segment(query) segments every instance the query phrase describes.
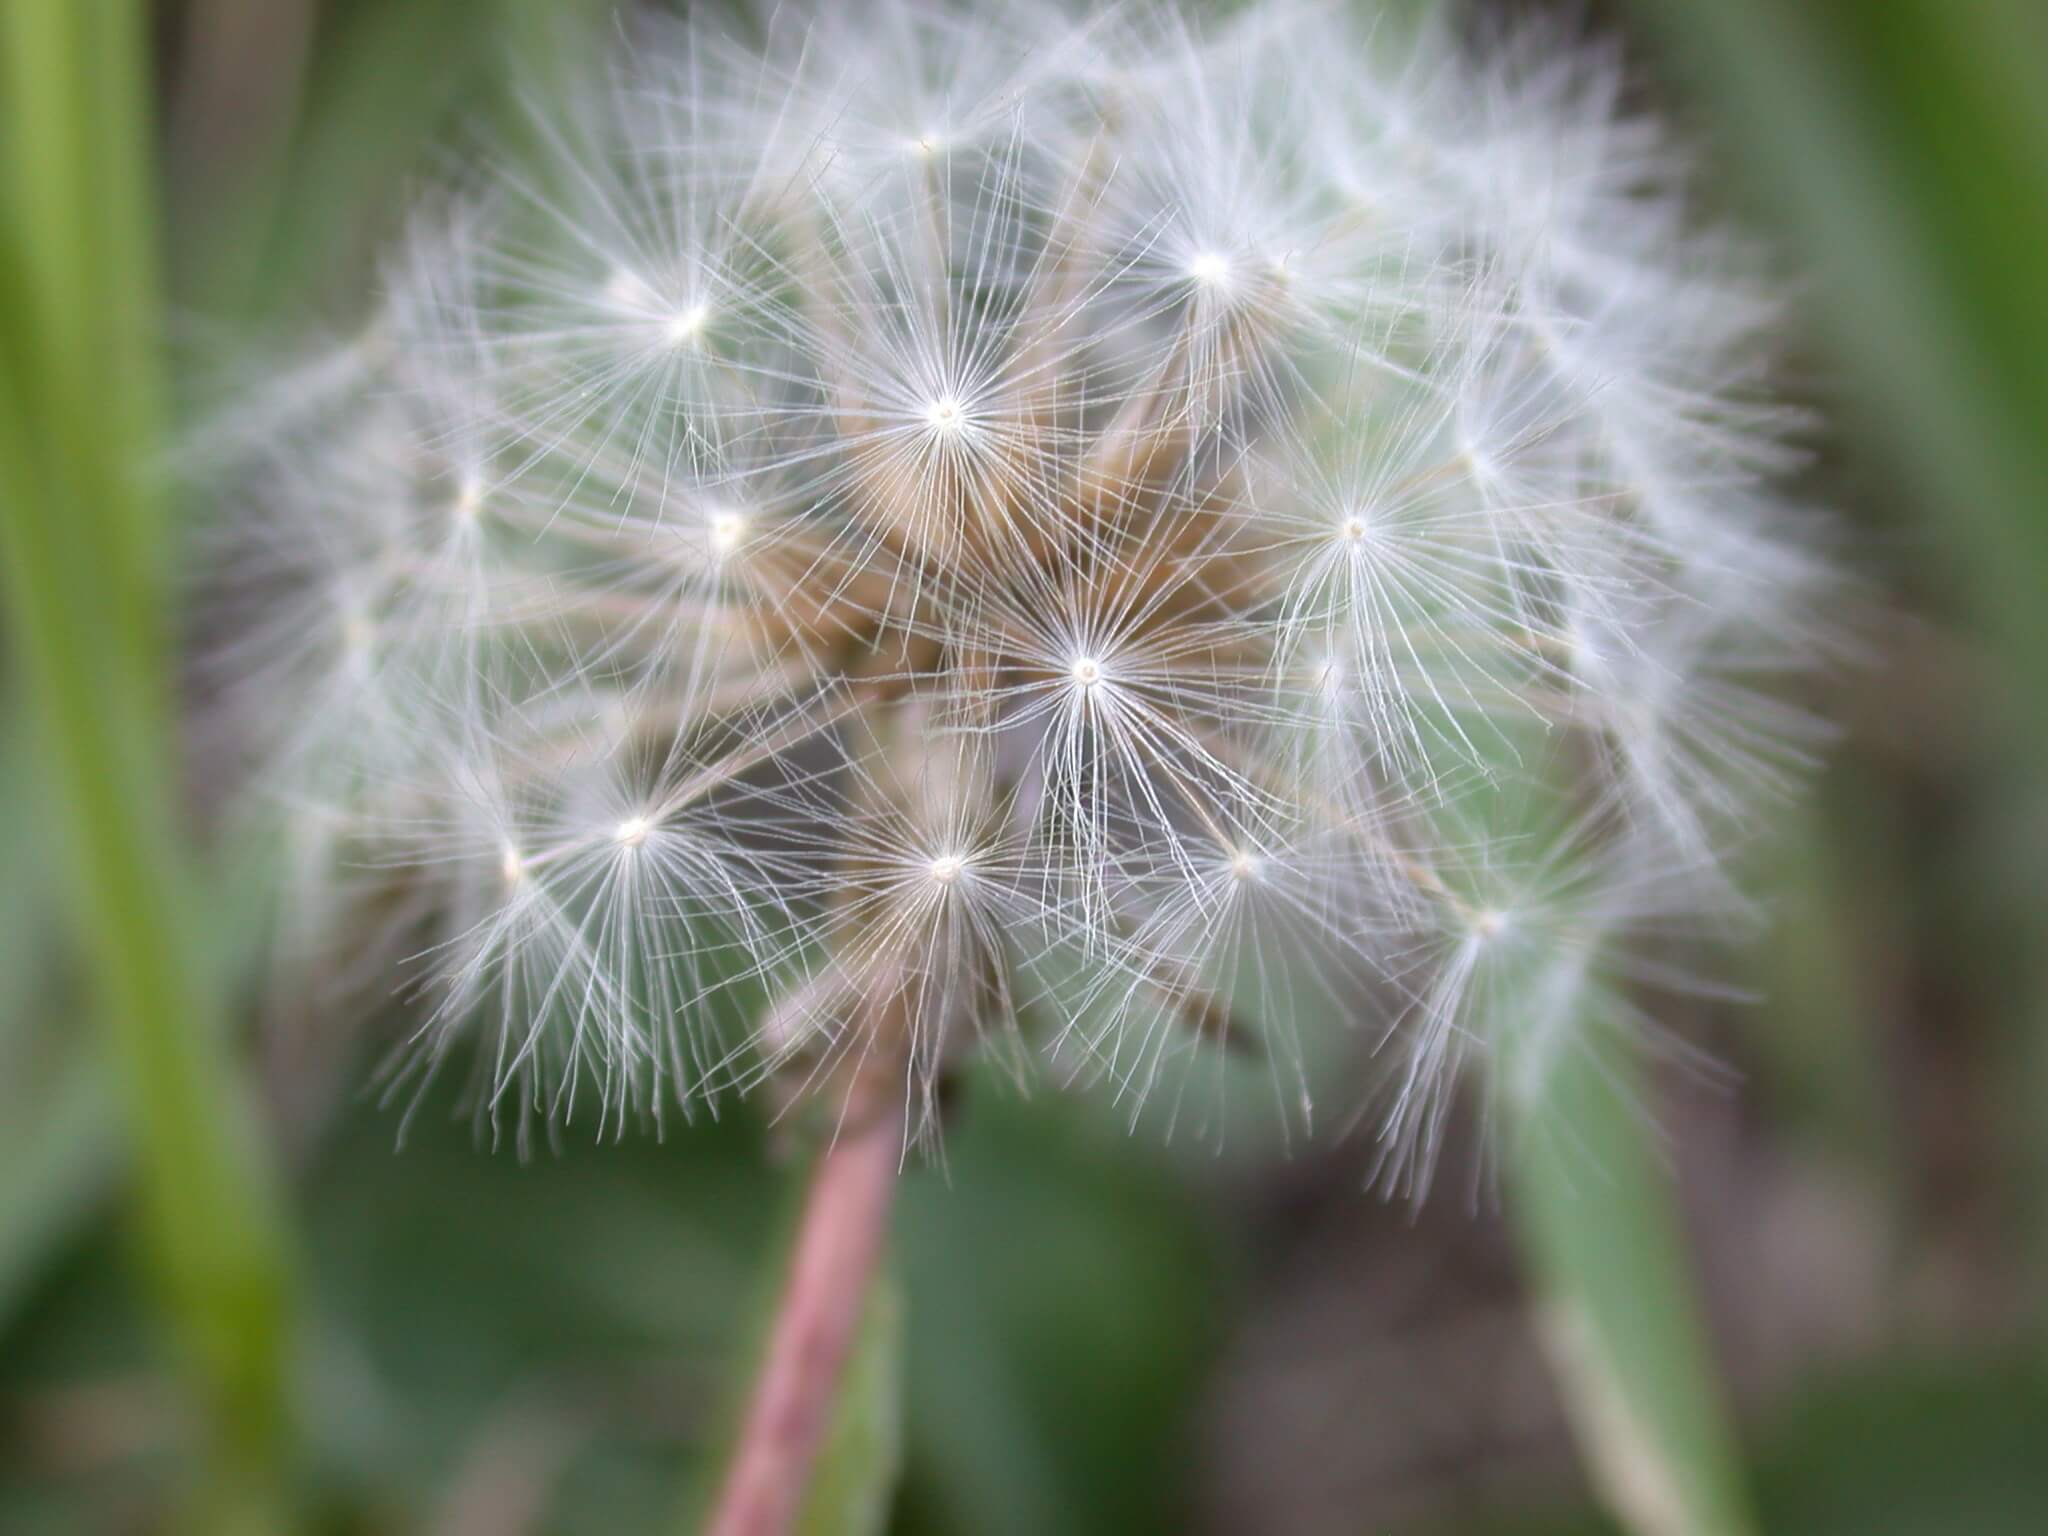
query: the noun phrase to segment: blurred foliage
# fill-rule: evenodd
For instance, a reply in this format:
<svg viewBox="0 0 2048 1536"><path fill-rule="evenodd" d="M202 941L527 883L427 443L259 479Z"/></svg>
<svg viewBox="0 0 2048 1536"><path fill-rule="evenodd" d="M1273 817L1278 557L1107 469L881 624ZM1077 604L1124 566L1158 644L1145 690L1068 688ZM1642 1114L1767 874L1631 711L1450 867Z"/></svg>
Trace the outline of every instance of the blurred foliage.
<svg viewBox="0 0 2048 1536"><path fill-rule="evenodd" d="M2048 409L2048 290L2039 277L2048 242L2048 13L2030 0L1895 0L1723 1L1635 0L1663 41L1674 72L1707 94L1715 127L1798 244L1816 308L1847 366L1844 381L1885 423L1884 451L1914 476L1939 521L1927 548L1968 583L2018 682L2048 649ZM2019 686L2012 695L2036 732L2048 732L2048 692Z"/></svg>
<svg viewBox="0 0 2048 1536"><path fill-rule="evenodd" d="M749 1353L744 1327L789 1191L790 1172L758 1122L744 1113L658 1140L573 1144L529 1162L483 1154L446 1095L423 1108L403 1151L393 1148L394 1119L368 1103L345 1115L301 1178L298 1196L319 1332L308 1352L317 1484L333 1527L555 1532L661 1530L722 1429L732 1367ZM1221 1317L1224 1256L1183 1185L1161 1158L1130 1155L1119 1134L1079 1107L1009 1102L992 1086L951 1140L951 1178L921 1170L906 1183L896 1266L912 1331L903 1393L910 1405L899 1531L1124 1533L1181 1529L1174 1466ZM26 1463L51 1444L43 1425L89 1411L80 1381L101 1394L109 1438L121 1433L119 1393L147 1382L148 1349L103 1240L52 1274L0 1339L0 1386L19 1431L0 1455L0 1529L64 1529L90 1513L96 1528L141 1497L129 1475L56 1488ZM144 1424L142 1466L163 1477L178 1425Z"/></svg>
<svg viewBox="0 0 2048 1536"><path fill-rule="evenodd" d="M2041 1476L2040 1447L2048 1442L2048 1382L2000 1363L1965 1361L1939 1368L1903 1363L1833 1383L1774 1414L1766 1446L1752 1458L1753 1482L1765 1529L1791 1536L2031 1536L2048 1527L2048 1480ZM1536 1520L1521 1517L1457 1527L1457 1536L1618 1536L1619 1528L1602 1519Z"/></svg>
<svg viewBox="0 0 2048 1536"><path fill-rule="evenodd" d="M447 1101L432 1103L401 1153L393 1115L364 1104L293 1127L289 1240L269 1228L269 1163L249 1156L230 1065L216 1058L211 957L250 942L249 898L196 902L165 771L164 499L151 493L164 341L202 355L310 311L345 326L415 181L464 138L517 132L519 79L538 101L603 0L181 0L156 11L171 306L158 307L143 9L113 0L1 0L0 486L13 683L0 724L0 1529L49 1532L154 1527L207 1439L192 1403L236 1399L248 1455L287 1455L286 1423L302 1419L306 1524L329 1531L667 1530L708 1476L791 1193L785 1148L752 1117L522 1162L480 1151ZM2048 1255L2048 968L2038 871L2048 856L2048 689L2048 14L2026 0L1627 0L1651 48L1641 53L1808 280L1827 392L1856 403L1814 493L1849 502L1855 558L1945 627L1884 620L1850 702L1854 731L1816 809L1781 846L1767 994L1741 1043L1755 1114L1875 1190L1902 1250L1941 1228L1958 1175L1929 1176L1908 1109L1929 1087L1926 1050L1987 1053L1994 1126L1944 1102L1917 1113L1966 1121L1967 1177L2007 1181L1994 1220L2033 1223ZM1089 1104L1025 1102L973 1083L944 1171L919 1171L905 1188L891 1274L901 1296L901 1378L892 1388L885 1294L845 1435L891 1439L885 1405L902 1404L896 1532L1173 1532L1196 1524L1195 1422L1256 1264L1199 1177ZM2048 1529L2048 1384L2026 1367L1904 1335L1837 1381L1818 1380L1747 1415L1743 1463L1760 1530L1792 1536L1991 1536ZM1612 1387L1689 1472L1693 1530L1736 1529L1738 1499L1688 1303L1687 1250L1630 1096L1591 1076L1574 1132L1518 1181L1537 1294L1579 1310L1606 1352L1599 1380L1562 1382L1580 1417ZM1547 1518L1564 1479L1501 1522L1460 1523L1464 1536L1613 1531L1600 1520ZM307 1317L288 1351L281 1276L288 1240L302 1253ZM168 1310L200 1346L166 1354L155 1321ZM146 1213L150 1261L136 1264L129 1204ZM61 891L73 892L74 938L59 945ZM89 1006L126 1021L110 1032L82 1027ZM200 1390L166 1393L168 1359Z"/></svg>
<svg viewBox="0 0 2048 1536"><path fill-rule="evenodd" d="M1890 616L1872 658L1888 675L1870 702L1878 744L1902 755L1888 783L1852 779L1849 793L1821 807L1857 877L1806 891L1836 917L1916 922L1951 964L1940 985L1979 1006L1995 1032L2002 1141L2014 1151L2009 1204L2032 1244L2037 1295L2048 1288L2048 978L2038 874L2048 854L2048 784L2038 767L2048 728L2048 384L2048 30L2048 10L2029 0L1780 3L1776 0L1633 0L1677 85L1691 90L1736 182L1759 200L1809 280L1810 309L1828 342L1845 435L1865 460L1864 481L1901 471L1909 494L1873 492L1862 499L1906 526L1890 543L1855 551L1906 598L1954 618L1959 638L1939 640ZM1865 1026L1827 1063L1837 1085L1853 1083L1887 1043L1881 1029ZM1914 846L1886 822L1938 818L1945 836ZM1877 1025L1903 979L1862 990ZM1865 931L1860 952L1881 967L1900 957ZM1837 999L1859 986L1853 967L1834 967ZM1814 981L1817 945L1800 958Z"/></svg>
<svg viewBox="0 0 2048 1536"><path fill-rule="evenodd" d="M31 774L24 733L0 722L0 844L13 856L9 874L0 884L0 1317L7 1316L52 1246L80 1224L113 1167L111 1118L101 1074L83 1033L64 1027L65 1012L51 1000L60 992L60 977L48 954L54 928L51 865L32 809Z"/></svg>

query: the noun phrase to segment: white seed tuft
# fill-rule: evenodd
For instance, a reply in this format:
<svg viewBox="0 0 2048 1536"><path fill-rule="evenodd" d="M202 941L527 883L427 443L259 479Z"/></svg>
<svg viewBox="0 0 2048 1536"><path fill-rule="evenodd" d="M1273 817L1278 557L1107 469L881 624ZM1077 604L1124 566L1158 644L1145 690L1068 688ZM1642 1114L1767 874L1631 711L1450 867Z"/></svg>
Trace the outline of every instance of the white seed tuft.
<svg viewBox="0 0 2048 1536"><path fill-rule="evenodd" d="M1219 289L1228 287L1232 277L1232 265L1228 257L1218 252L1203 249L1191 257L1187 265L1187 275L1193 282L1207 287Z"/></svg>
<svg viewBox="0 0 2048 1536"><path fill-rule="evenodd" d="M1819 733L1776 689L1822 652L1830 573L1777 490L1799 421L1761 395L1782 327L1768 264L1693 214L1681 160L1654 125L1622 114L1614 59L1534 28L1477 53L1449 28L1383 28L1312 0L1256 0L1199 25L1164 3L882 1L769 20L751 45L695 21L634 21L619 56L553 100L513 165L478 167L419 216L386 267L373 322L267 372L194 454L234 513L209 551L207 688L238 727L291 840L305 920L366 974L418 953L437 987L419 1073L467 1038L487 1113L620 1120L781 1078L792 1085L881 1070L914 1085L913 1131L931 1131L942 1081L978 1050L1190 1125L1262 1060L1281 1119L1302 1129L1332 1059L1388 1061L1388 1185L1426 1185L1459 1067L1508 1060L1525 1079L1596 1017L1628 1018L1631 981L1672 975L1671 945L1743 910L1727 860L1807 768ZM1343 1029L1388 1051L1332 1049Z"/></svg>
<svg viewBox="0 0 2048 1536"><path fill-rule="evenodd" d="M664 335L670 345L680 347L695 343L701 336L710 318L709 306L696 304L679 310L669 317L665 324Z"/></svg>
<svg viewBox="0 0 2048 1536"><path fill-rule="evenodd" d="M747 530L747 520L743 514L729 510L720 510L712 514L707 521L708 542L713 553L720 556L731 554L744 540Z"/></svg>

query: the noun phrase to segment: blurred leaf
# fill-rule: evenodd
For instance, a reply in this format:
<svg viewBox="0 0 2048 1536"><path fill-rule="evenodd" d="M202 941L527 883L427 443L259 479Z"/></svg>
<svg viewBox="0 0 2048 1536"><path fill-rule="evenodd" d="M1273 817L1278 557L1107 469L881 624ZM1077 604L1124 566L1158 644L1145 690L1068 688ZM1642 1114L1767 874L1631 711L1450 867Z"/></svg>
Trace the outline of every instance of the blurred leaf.
<svg viewBox="0 0 2048 1536"><path fill-rule="evenodd" d="M1878 800L1853 765L1842 765L1810 806L1802 807L1772 844L1760 889L1773 893L1772 922L1760 961L1764 984L1761 1005L1740 1012L1746 1045L1759 1067L1759 1085L1783 1121L1823 1144L1845 1165L1871 1170L1880 1189L1896 1189L1895 1165L1901 1154L1888 1114L1884 1037L1896 1014L1887 1002L1902 994L1896 966L1906 950L1907 917L1898 909L1905 858L1897 846L1895 806Z"/></svg>
<svg viewBox="0 0 2048 1536"><path fill-rule="evenodd" d="M1508 1064L1506 1169L1513 1216L1524 1242L1539 1328L1570 1418L1602 1499L1637 1536L1737 1536L1754 1530L1695 1304L1671 1187L1645 1122L1633 1063L1587 1039L1574 1039L1533 1062L1525 1055Z"/></svg>
<svg viewBox="0 0 2048 1536"><path fill-rule="evenodd" d="M402 1151L395 1146L399 1115L364 1106L342 1129L308 1180L309 1239L328 1337L319 1396L333 1475L360 1500L422 1507L490 1449L504 1427L544 1420L559 1426L559 1466L528 1466L539 1530L665 1529L675 1502L675 1467L712 1458L726 1385L745 1350L747 1313L787 1180L771 1165L760 1124L745 1112L675 1130L666 1142L638 1135L616 1144L574 1126L530 1163L482 1145L449 1091L438 1088L417 1110Z"/></svg>
<svg viewBox="0 0 2048 1536"><path fill-rule="evenodd" d="M1218 1337L1224 1277L1216 1242L1196 1214L1194 1202L1149 1138L1132 1138L1100 1107L1066 1098L1020 1103L992 1074L976 1078L948 1144L948 1178L916 1178L904 1189L897 1244L911 1318L907 1365L910 1448L895 1530L901 1533L1137 1536L1185 1529L1188 1488L1185 1438Z"/></svg>
<svg viewBox="0 0 2048 1536"><path fill-rule="evenodd" d="M662 1529L673 1517L676 1466L687 1465L700 1492L720 1471L722 1417L755 1330L749 1326L795 1184L769 1161L763 1130L746 1112L676 1131L668 1141L596 1146L570 1135L560 1153L526 1164L481 1150L438 1090L394 1153L395 1115L357 1115L312 1176L306 1199L323 1310L331 1325L320 1389L334 1480L371 1507L420 1506L488 1452L507 1420L565 1425L560 1468L546 1473L532 1530ZM903 1289L904 1476L895 1530L980 1536L1168 1532L1182 1528L1181 1440L1217 1335L1219 1259L1186 1194L1146 1145L1074 1102L1018 1103L996 1094L971 1097L948 1143L949 1176L913 1169L902 1188L895 1270ZM873 1407L889 1385L868 1356L849 1377L855 1397ZM835 1458L880 1427L843 1420Z"/></svg>
<svg viewBox="0 0 2048 1536"><path fill-rule="evenodd" d="M2048 1480L2041 1476L2040 1447L2048 1442L2048 1381L1993 1361L1960 1361L1941 1368L1896 1364L1867 1367L1814 1390L1777 1412L1753 1464L1756 1499L1765 1529L1775 1536L2032 1536L2048 1527ZM1455 1527L1460 1536L1609 1536L1616 1527L1604 1519L1522 1516Z"/></svg>
<svg viewBox="0 0 2048 1536"><path fill-rule="evenodd" d="M76 1230L109 1186L116 1164L115 1118L98 1056L88 1049L72 1049L53 1063L37 1063L39 1071L10 1071L6 1080L7 1112L0 1120L0 1322L7 1321L57 1245Z"/></svg>
<svg viewBox="0 0 2048 1536"><path fill-rule="evenodd" d="M1781 1412L1757 1467L1758 1496L1771 1531L1802 1536L2028 1536L2048 1529L2048 1479L2042 1476L2041 1450L2048 1445L2048 1381L1996 1361L1934 1369L1895 1365L1866 1370L1808 1395L1789 1413Z"/></svg>
<svg viewBox="0 0 2048 1536"><path fill-rule="evenodd" d="M167 1524L168 1494L189 1480L193 1425L159 1375L160 1341L137 1293L131 1241L105 1202L81 1241L65 1245L45 1268L0 1333L0 1400L5 1402L7 1432L0 1436L0 1529L12 1536L56 1536L161 1528Z"/></svg>

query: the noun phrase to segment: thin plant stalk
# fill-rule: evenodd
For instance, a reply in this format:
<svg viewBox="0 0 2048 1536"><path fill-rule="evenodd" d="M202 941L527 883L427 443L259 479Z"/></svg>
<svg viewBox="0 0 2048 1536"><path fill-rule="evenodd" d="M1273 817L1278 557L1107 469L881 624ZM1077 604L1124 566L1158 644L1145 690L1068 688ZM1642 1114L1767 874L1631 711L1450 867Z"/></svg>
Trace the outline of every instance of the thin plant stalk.
<svg viewBox="0 0 2048 1536"><path fill-rule="evenodd" d="M804 1198L783 1290L732 1458L706 1530L709 1536L784 1536L796 1527L883 1250L902 1154L902 1119L881 1101L856 1107L818 1160Z"/></svg>

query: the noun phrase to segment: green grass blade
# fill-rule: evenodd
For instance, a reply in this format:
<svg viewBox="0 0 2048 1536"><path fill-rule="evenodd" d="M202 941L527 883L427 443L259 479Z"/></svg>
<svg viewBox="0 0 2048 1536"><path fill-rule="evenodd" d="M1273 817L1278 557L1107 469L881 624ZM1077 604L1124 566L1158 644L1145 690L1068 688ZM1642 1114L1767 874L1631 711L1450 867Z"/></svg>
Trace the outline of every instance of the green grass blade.
<svg viewBox="0 0 2048 1536"><path fill-rule="evenodd" d="M215 1528L278 1526L269 1502L285 1440L286 1243L253 1128L225 1051L187 851L181 846L163 615L163 515L145 477L156 450L155 250L142 126L146 117L145 27L137 6L113 0L58 6L15 0L0 11L0 46L10 90L0 106L7 141L29 149L7 160L6 204L17 214L0 256L0 531L7 617L64 843L75 922L99 992L131 1128L145 1255L192 1380L209 1408L215 1454L201 1495Z"/></svg>
<svg viewBox="0 0 2048 1536"><path fill-rule="evenodd" d="M146 1243L163 1301L219 1421L225 1454L240 1468L269 1460L283 1418L283 1254L271 1197L198 969L189 890L174 837L159 711L140 710L107 659L105 588L92 568L92 518L54 477L35 475L13 389L0 389L0 531L4 529L9 613L18 653L40 720L48 778L56 785L70 850L76 922L99 985L133 1128Z"/></svg>
<svg viewBox="0 0 2048 1536"><path fill-rule="evenodd" d="M1745 1536L1755 1530L1697 1311L1669 1178L1663 1169L1631 1062L1584 1039L1547 1053L1537 1074L1526 1059L1509 1064L1516 1087L1503 1093L1506 1183L1543 1340L1576 1435L1601 1498L1635 1536Z"/></svg>
<svg viewBox="0 0 2048 1536"><path fill-rule="evenodd" d="M153 231L146 159L146 30L133 0L84 0L58 6L35 0L0 0L0 138L12 227L10 252L44 338L28 397L42 407L34 419L53 450L68 451L91 514L105 521L101 577L119 596L106 616L126 663L147 668L162 644L163 519L153 499L134 490L135 460L102 452L106 444L153 444L159 418L158 313Z"/></svg>

